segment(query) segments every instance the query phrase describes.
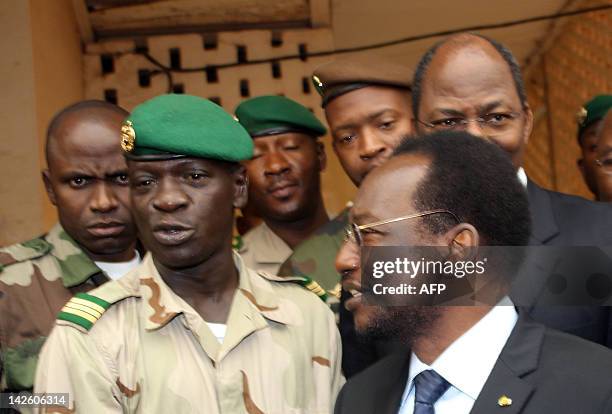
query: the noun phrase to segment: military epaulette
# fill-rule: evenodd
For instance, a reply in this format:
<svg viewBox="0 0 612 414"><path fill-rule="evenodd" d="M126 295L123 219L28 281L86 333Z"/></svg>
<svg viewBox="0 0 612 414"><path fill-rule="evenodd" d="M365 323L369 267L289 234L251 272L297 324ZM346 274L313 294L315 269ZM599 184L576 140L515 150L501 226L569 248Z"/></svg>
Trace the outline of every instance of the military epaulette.
<svg viewBox="0 0 612 414"><path fill-rule="evenodd" d="M238 251L240 251L244 245L244 242L241 235L234 235L232 239L232 248Z"/></svg>
<svg viewBox="0 0 612 414"><path fill-rule="evenodd" d="M85 293L77 293L74 297L67 302L58 314L57 319L73 323L82 327L89 331L94 324L111 305L112 304L98 297Z"/></svg>
<svg viewBox="0 0 612 414"><path fill-rule="evenodd" d="M6 267L15 264L35 259L46 255L54 247L41 237L0 249L0 273Z"/></svg>
<svg viewBox="0 0 612 414"><path fill-rule="evenodd" d="M302 277L303 281L300 282L303 286L312 292L316 294L319 298L325 302L327 301L328 296L326 291L315 281L308 277Z"/></svg>
<svg viewBox="0 0 612 414"><path fill-rule="evenodd" d="M322 300L326 302L328 297L327 292L315 281L308 277L304 276L280 276L272 275L268 273L262 271L258 271L257 273L268 280L279 282L290 282L298 284L302 286L318 296Z"/></svg>

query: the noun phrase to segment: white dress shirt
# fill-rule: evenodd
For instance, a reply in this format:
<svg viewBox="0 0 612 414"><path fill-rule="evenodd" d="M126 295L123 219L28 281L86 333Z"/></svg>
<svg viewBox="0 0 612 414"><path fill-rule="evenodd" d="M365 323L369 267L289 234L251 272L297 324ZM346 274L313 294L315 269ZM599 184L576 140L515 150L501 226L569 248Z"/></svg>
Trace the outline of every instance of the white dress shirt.
<svg viewBox="0 0 612 414"><path fill-rule="evenodd" d="M525 188L527 188L528 180L528 178L523 168L521 167L520 167L517 172L517 175L520 182L523 186Z"/></svg>
<svg viewBox="0 0 612 414"><path fill-rule="evenodd" d="M434 405L435 414L468 414L472 408L512 331L518 319L518 315L510 299L504 298L498 305L494 307L479 321L455 341L429 366L419 360L415 353L410 354L409 375L398 414L413 414L415 402L415 389L413 380L421 372L430 369L434 370L451 384L449 388L438 400Z"/></svg>

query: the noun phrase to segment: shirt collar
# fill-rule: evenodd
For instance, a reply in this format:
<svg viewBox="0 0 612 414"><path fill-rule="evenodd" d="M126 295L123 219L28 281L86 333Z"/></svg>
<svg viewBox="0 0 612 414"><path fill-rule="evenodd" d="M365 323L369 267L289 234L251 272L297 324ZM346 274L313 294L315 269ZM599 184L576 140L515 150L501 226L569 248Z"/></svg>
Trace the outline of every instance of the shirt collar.
<svg viewBox="0 0 612 414"><path fill-rule="evenodd" d="M517 172L517 175L520 182L525 189L527 188L528 182L528 178L523 168L521 167L520 167Z"/></svg>
<svg viewBox="0 0 612 414"><path fill-rule="evenodd" d="M199 314L185 301L168 287L155 267L152 255L148 253L141 264L137 269L140 285L140 295L143 299L142 304L142 316L144 320L144 325L147 330L155 330L164 326L179 314L186 314L186 321L203 320ZM259 314L258 322L254 322L257 328L263 327L265 319L285 324L290 324L294 322L293 313L288 311L267 282L252 270L247 268L238 254L233 253L234 262L239 272L239 285L230 310L230 319L232 313L249 314Z"/></svg>
<svg viewBox="0 0 612 414"><path fill-rule="evenodd" d="M253 229L243 237L245 244L245 248L252 250L254 259L258 263L274 263L281 264L291 255L292 251L290 247L277 235L269 228L265 222L263 222Z"/></svg>
<svg viewBox="0 0 612 414"><path fill-rule="evenodd" d="M454 387L475 401L483 388L490 374L518 319L517 313L510 299L506 297L495 306L479 321L455 341L429 366L418 359L414 353L411 354L409 370L409 376L403 400L405 399L412 388L414 378L421 372L432 368Z"/></svg>
<svg viewBox="0 0 612 414"><path fill-rule="evenodd" d="M51 253L57 260L61 270L61 276L63 285L68 288L81 284L95 274L102 272L95 264L83 251L79 246L66 232L58 222L49 232L45 238L47 242L53 246Z"/></svg>

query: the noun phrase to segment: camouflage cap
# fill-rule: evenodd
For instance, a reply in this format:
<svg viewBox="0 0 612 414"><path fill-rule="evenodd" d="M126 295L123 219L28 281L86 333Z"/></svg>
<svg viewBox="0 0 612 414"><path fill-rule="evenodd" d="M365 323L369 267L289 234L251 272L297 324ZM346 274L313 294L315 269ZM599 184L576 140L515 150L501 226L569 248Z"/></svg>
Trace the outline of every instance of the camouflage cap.
<svg viewBox="0 0 612 414"><path fill-rule="evenodd" d="M612 95L598 95L589 101L581 108L577 114L578 134L579 139L586 128L593 123L603 118L612 106Z"/></svg>
<svg viewBox="0 0 612 414"><path fill-rule="evenodd" d="M410 90L412 78L412 70L404 66L385 61L377 60L375 64L371 62L364 62L356 60L336 60L323 65L317 68L312 75L312 80L315 88L322 98L322 107L324 107L332 100L344 94L354 90L370 86L386 86L400 88Z"/></svg>
<svg viewBox="0 0 612 414"><path fill-rule="evenodd" d="M326 134L326 129L322 123L318 120L310 110L298 103L286 97L269 95L271 96L261 96L243 101L235 110L236 117L253 138L263 136L280 134L290 132L298 132L317 137Z"/></svg>
<svg viewBox="0 0 612 414"><path fill-rule="evenodd" d="M253 143L246 130L229 114L213 102L199 97L180 94L169 94L156 97L137 106L123 124L121 131L121 146L127 158L140 161L159 160L187 157L206 158L233 162L250 159L253 153Z"/></svg>

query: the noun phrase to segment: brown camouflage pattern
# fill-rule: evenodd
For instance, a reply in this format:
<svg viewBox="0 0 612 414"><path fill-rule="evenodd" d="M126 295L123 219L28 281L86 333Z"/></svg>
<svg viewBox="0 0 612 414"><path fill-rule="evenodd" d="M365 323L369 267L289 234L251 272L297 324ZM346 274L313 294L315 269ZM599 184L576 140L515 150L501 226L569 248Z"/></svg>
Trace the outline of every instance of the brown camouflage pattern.
<svg viewBox="0 0 612 414"><path fill-rule="evenodd" d="M270 414L331 413L339 390L344 381L340 371L341 350L339 336L332 312L316 295L289 280L246 268L238 254L234 255L239 274L239 282L228 317L226 335L222 344L218 341L200 315L163 282L149 253L140 266L119 280L110 282L89 293L112 304L89 331L70 322L58 320L42 351L36 378L35 392L58 392L71 394L69 408L79 407L79 412L130 413L181 413L240 414L261 413Z"/></svg>

